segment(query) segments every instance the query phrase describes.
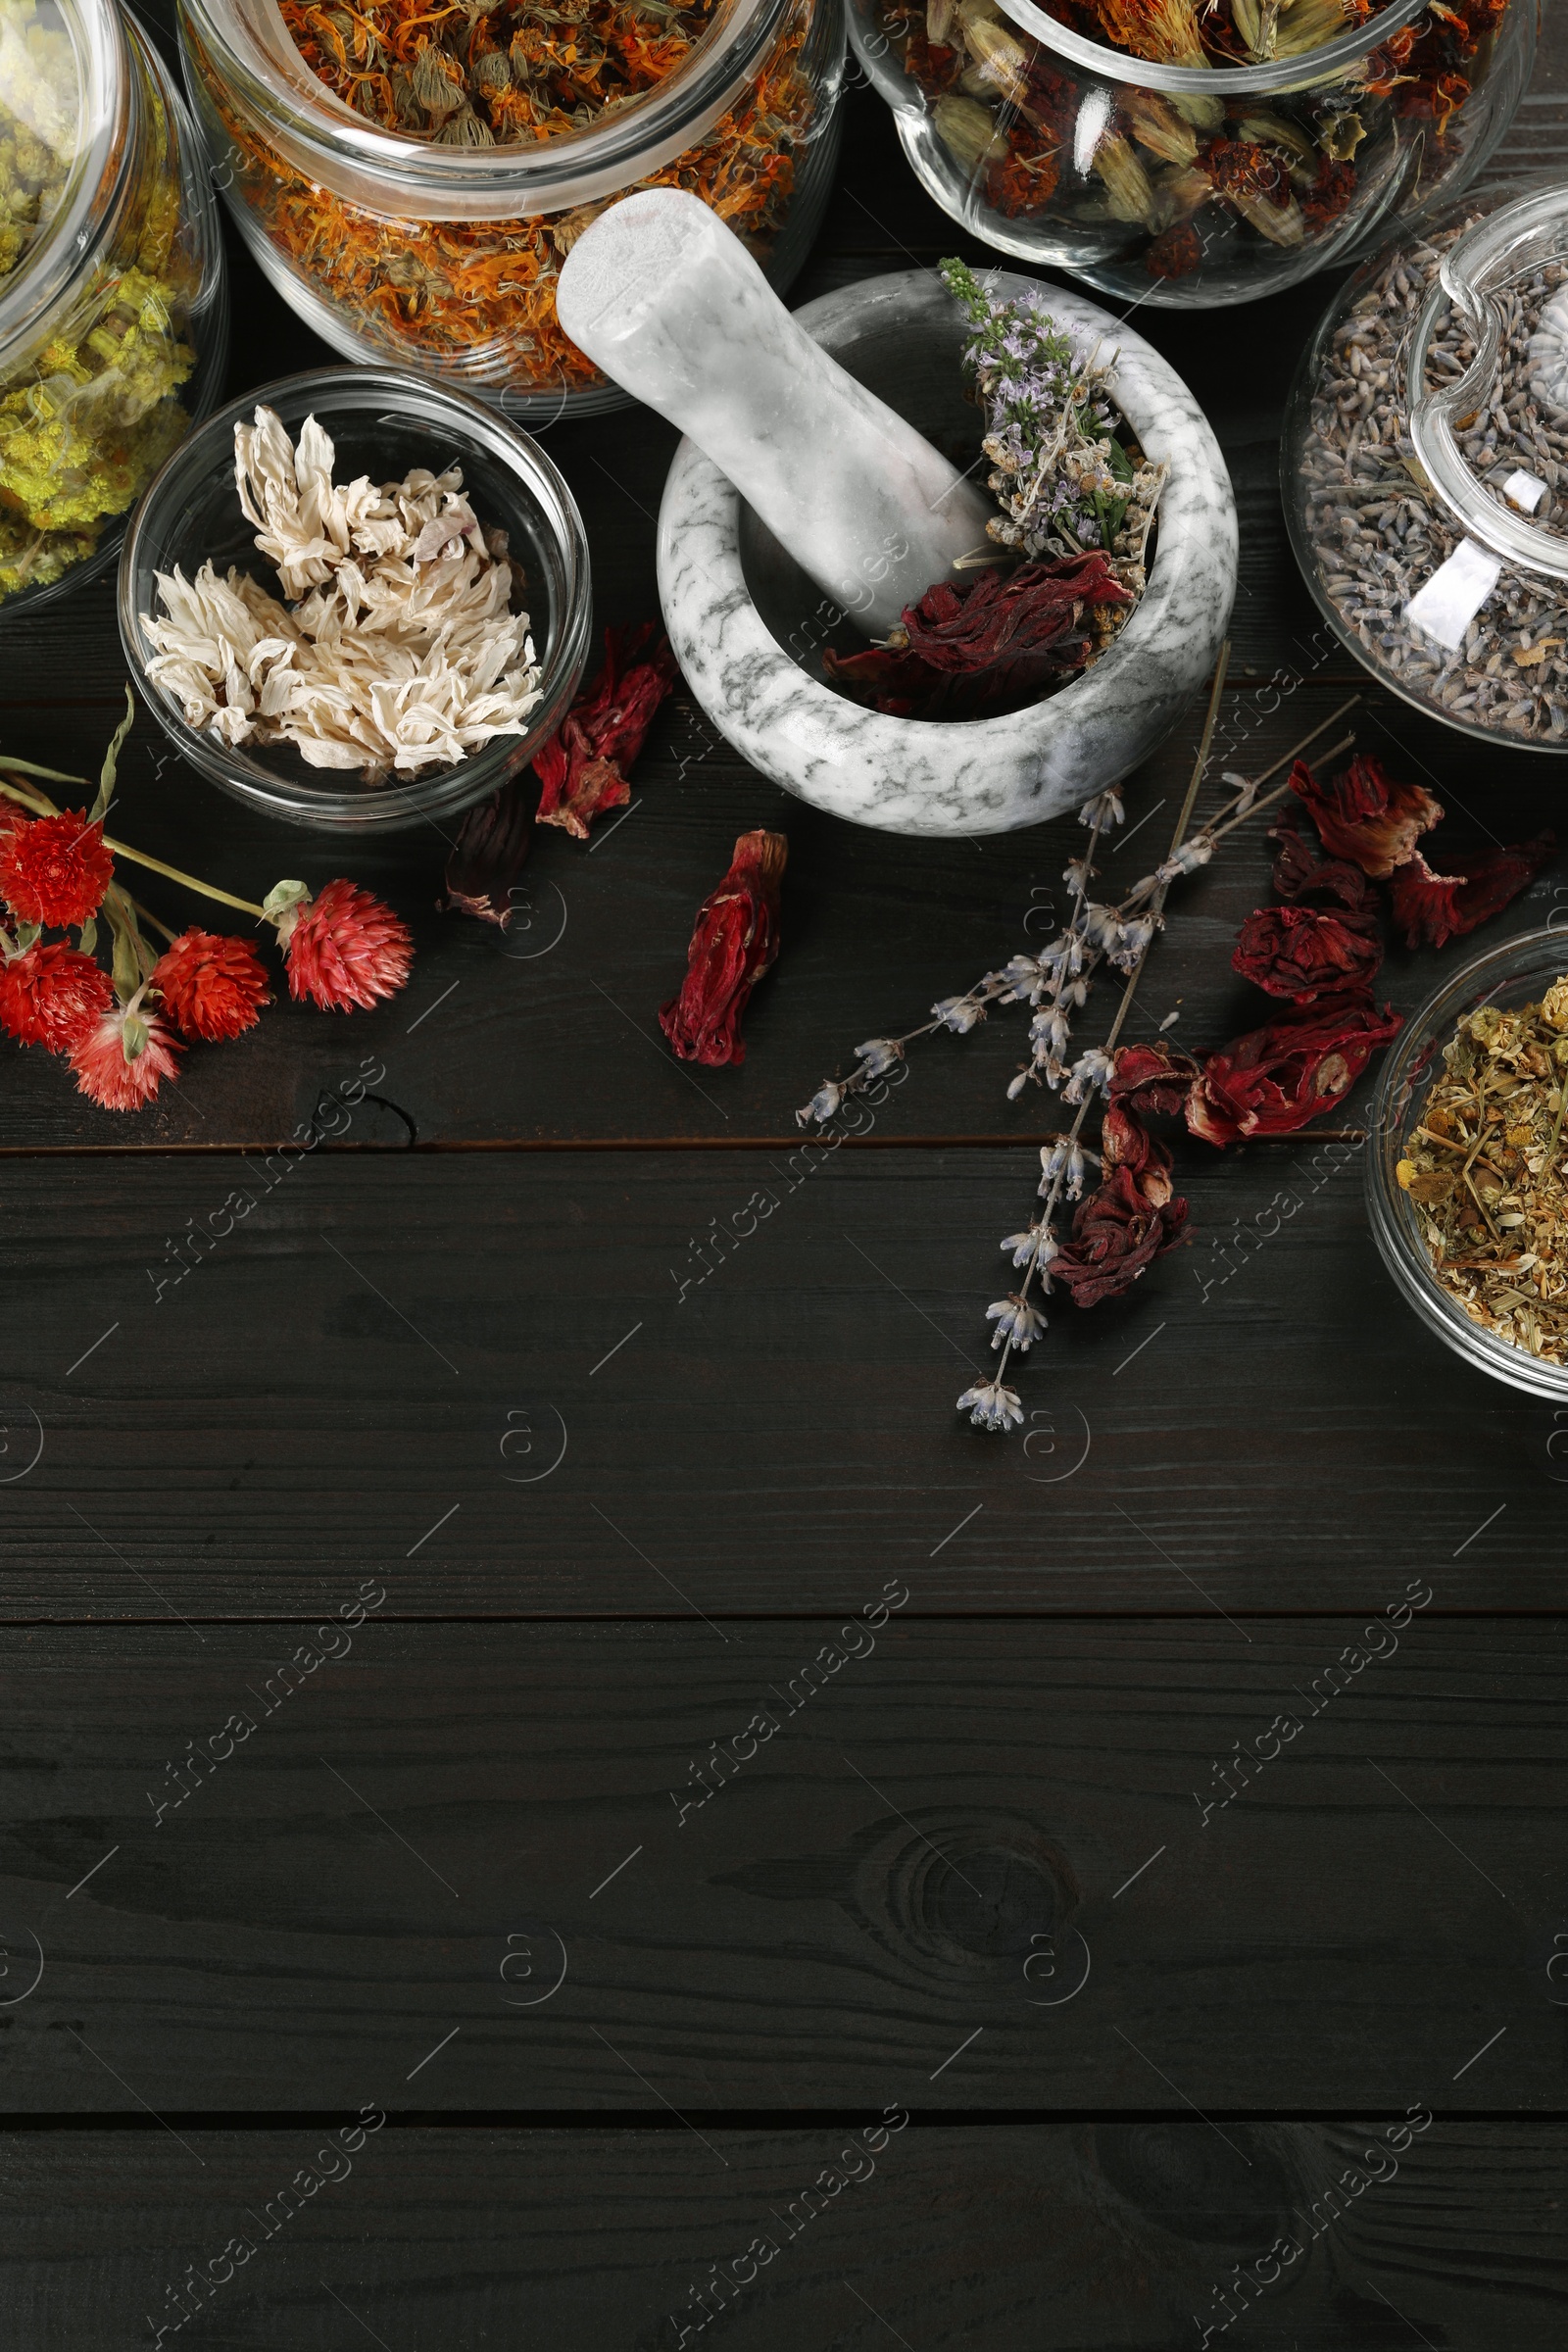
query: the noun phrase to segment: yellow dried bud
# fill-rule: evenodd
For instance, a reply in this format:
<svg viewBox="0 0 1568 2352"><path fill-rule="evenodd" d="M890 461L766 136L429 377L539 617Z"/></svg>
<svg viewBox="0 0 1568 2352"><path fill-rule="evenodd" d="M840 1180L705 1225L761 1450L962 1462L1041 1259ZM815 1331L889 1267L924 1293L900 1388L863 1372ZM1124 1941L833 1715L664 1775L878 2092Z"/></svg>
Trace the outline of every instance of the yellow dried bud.
<svg viewBox="0 0 1568 2352"><path fill-rule="evenodd" d="M1133 136L1140 145L1165 163L1184 165L1194 162L1198 152L1198 137L1192 125L1162 97L1151 91L1131 90L1124 94L1123 111Z"/></svg>
<svg viewBox="0 0 1568 2352"><path fill-rule="evenodd" d="M936 131L957 164L966 171L977 172L984 164L1006 155L1005 142L998 136L989 109L972 98L946 95L938 100L932 114Z"/></svg>

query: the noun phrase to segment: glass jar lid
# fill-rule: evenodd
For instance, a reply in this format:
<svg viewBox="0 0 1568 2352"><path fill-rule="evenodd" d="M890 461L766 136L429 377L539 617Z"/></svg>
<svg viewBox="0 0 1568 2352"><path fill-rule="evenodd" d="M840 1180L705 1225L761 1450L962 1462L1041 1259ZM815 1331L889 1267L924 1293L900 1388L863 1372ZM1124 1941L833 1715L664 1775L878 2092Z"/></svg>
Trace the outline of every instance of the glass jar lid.
<svg viewBox="0 0 1568 2352"><path fill-rule="evenodd" d="M48 310L76 273L102 215L111 207L125 145L126 59L122 31L112 0L0 0L0 351Z"/></svg>
<svg viewBox="0 0 1568 2352"><path fill-rule="evenodd" d="M1531 448L1511 426L1522 396L1559 424L1568 420L1568 186L1553 185L1478 221L1449 248L1412 332L1406 365L1412 449L1437 497L1472 541L1505 564L1545 578L1568 581L1568 532L1532 518L1558 506L1556 463L1544 480L1530 467ZM1504 359L1523 343L1529 356L1524 384ZM1474 347L1467 368L1452 348L1456 328Z"/></svg>

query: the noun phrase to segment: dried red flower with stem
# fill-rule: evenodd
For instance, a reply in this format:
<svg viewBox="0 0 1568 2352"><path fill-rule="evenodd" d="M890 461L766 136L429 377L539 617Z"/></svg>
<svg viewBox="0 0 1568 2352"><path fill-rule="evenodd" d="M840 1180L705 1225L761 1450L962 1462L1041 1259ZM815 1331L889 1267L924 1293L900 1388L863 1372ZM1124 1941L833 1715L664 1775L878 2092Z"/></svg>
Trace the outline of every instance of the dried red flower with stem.
<svg viewBox="0 0 1568 2352"><path fill-rule="evenodd" d="M967 581L936 583L906 610L886 643L847 657L826 650L823 659L828 680L886 714L956 719L1039 696L1052 682L1084 666L1096 638L1090 613L1132 602L1102 551L1005 570L988 567Z"/></svg>
<svg viewBox="0 0 1568 2352"><path fill-rule="evenodd" d="M1246 1138L1293 1133L1341 1101L1362 1074L1374 1053L1392 1040L1402 1024L1391 1005L1379 1009L1365 994L1356 994L1304 1006L1240 1038L1205 1060L1201 1077L1186 1103L1187 1124L1193 1134L1220 1148Z"/></svg>
<svg viewBox="0 0 1568 2352"><path fill-rule="evenodd" d="M1050 1280L1062 1282L1077 1306L1087 1308L1128 1292L1156 1258L1181 1243L1189 1212L1187 1200L1174 1195L1171 1152L1150 1136L1121 1102L1112 1102L1105 1112L1100 1143L1105 1172L1101 1186L1077 1206L1070 1238L1050 1261Z"/></svg>
<svg viewBox="0 0 1568 2352"><path fill-rule="evenodd" d="M1374 879L1384 879L1414 854L1419 838L1443 819L1444 808L1424 787L1396 782L1374 756L1357 754L1336 779L1325 783L1316 778L1303 760L1295 763L1289 785L1309 812L1330 857L1349 860Z"/></svg>
<svg viewBox="0 0 1568 2352"><path fill-rule="evenodd" d="M18 817L0 843L0 894L22 921L63 928L78 928L95 915L113 879L114 859L104 842L102 824L71 810L31 818Z"/></svg>
<svg viewBox="0 0 1568 2352"><path fill-rule="evenodd" d="M1309 1004L1322 997L1369 987L1383 963L1383 946L1375 911L1338 912L1289 906L1257 910L1244 922L1232 956L1233 969L1269 995Z"/></svg>
<svg viewBox="0 0 1568 2352"><path fill-rule="evenodd" d="M594 818L629 801L628 773L639 755L655 714L673 685L677 672L673 653L655 622L627 628L606 628L604 662L589 686L573 705L556 735L534 756L532 766L543 787L537 810L538 822L559 826L585 841ZM642 650L656 639L650 654Z"/></svg>
<svg viewBox="0 0 1568 2352"><path fill-rule="evenodd" d="M262 1007L270 1002L265 968L246 940L192 927L173 940L153 968L150 986L162 995L164 1007L183 1036L211 1044L235 1039L258 1021Z"/></svg>
<svg viewBox="0 0 1568 2352"><path fill-rule="evenodd" d="M344 878L328 882L313 900L300 883L279 884L262 909L275 923L283 945L291 995L298 1001L309 999L325 1009L370 1008L378 1000L394 995L407 981L413 958L412 939L406 924L382 902Z"/></svg>
<svg viewBox="0 0 1568 2352"><path fill-rule="evenodd" d="M1440 950L1453 938L1466 935L1509 905L1556 858L1556 836L1549 830L1522 844L1476 853L1465 858L1463 874L1436 874L1419 852L1396 869L1390 881L1393 911L1410 949L1425 945Z"/></svg>
<svg viewBox="0 0 1568 2352"><path fill-rule="evenodd" d="M7 957L0 969L0 1026L22 1043L41 1045L51 1052L69 1052L86 1028L110 1006L114 996L109 974L90 956L61 943L35 942L29 949Z"/></svg>
<svg viewBox="0 0 1568 2352"><path fill-rule="evenodd" d="M678 996L660 1009L660 1024L676 1056L710 1066L739 1065L746 1056L739 1026L755 984L774 963L779 950L779 891L789 847L785 835L759 829L738 838L729 871L699 910L689 948L687 976Z"/></svg>
<svg viewBox="0 0 1568 2352"><path fill-rule="evenodd" d="M155 1098L164 1079L177 1077L179 1045L157 1015L139 1010L139 998L106 1011L79 1035L70 1054L70 1064L76 1077L78 1091L102 1106L118 1110L137 1110Z"/></svg>

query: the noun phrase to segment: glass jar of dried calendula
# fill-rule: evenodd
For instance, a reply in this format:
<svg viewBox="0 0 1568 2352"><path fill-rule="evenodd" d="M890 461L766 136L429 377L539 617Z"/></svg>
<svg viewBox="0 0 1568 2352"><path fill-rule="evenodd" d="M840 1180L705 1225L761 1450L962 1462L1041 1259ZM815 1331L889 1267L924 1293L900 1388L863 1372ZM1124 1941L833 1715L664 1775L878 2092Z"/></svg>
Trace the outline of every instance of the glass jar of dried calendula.
<svg viewBox="0 0 1568 2352"><path fill-rule="evenodd" d="M109 0L0 0L0 616L34 606L102 567L116 552L126 514L193 419L210 408L220 387L225 317L220 232L202 151L177 94L135 23Z"/></svg>
<svg viewBox="0 0 1568 2352"><path fill-rule="evenodd" d="M266 272L294 309L339 353L364 362L424 368L533 420L625 402L562 332L555 314L555 278L575 238L606 204L639 186L677 185L702 197L749 244L781 287L795 272L815 231L831 183L844 35L839 0L377 0L318 6L300 0L181 0L180 26L189 88L233 216Z"/></svg>
<svg viewBox="0 0 1568 2352"><path fill-rule="evenodd" d="M852 39L869 75L894 110L904 150L925 188L954 219L1002 252L1061 268L1130 301L1184 308L1235 304L1286 287L1365 248L1394 214L1408 219L1443 201L1471 178L1502 136L1528 83L1536 37L1536 0L850 0Z"/></svg>

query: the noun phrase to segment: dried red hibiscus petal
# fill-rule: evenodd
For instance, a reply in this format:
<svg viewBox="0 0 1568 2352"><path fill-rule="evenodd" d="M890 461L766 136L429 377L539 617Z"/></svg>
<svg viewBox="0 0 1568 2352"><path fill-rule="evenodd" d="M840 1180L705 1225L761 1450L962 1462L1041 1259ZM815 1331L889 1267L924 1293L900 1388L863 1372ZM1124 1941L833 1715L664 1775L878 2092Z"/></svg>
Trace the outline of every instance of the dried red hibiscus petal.
<svg viewBox="0 0 1568 2352"><path fill-rule="evenodd" d="M511 891L530 852L534 821L528 795L518 777L509 778L489 799L465 812L445 867L445 896L437 902L438 910L465 913L507 929L512 919Z"/></svg>
<svg viewBox="0 0 1568 2352"><path fill-rule="evenodd" d="M845 658L827 650L823 663L830 681L886 714L958 718L1035 697L1054 679L1084 666L1093 643L1093 630L1083 625L1089 612L1132 601L1102 552L1005 571L988 568L967 581L936 583L906 610L886 644Z"/></svg>
<svg viewBox="0 0 1568 2352"><path fill-rule="evenodd" d="M673 653L654 622L630 628L605 630L605 661L588 689L574 704L555 736L535 755L532 764L543 788L537 811L538 821L563 827L578 839L586 839L593 818L629 801L627 774L639 755L653 718L677 676ZM640 659L644 647L657 636L659 641L646 659Z"/></svg>
<svg viewBox="0 0 1568 2352"><path fill-rule="evenodd" d="M715 1067L742 1063L746 1054L739 1027L753 987L776 959L779 948L779 889L789 847L786 836L760 829L738 838L729 872L700 907L689 948L687 976L678 997L660 1009L660 1024L677 1057Z"/></svg>
<svg viewBox="0 0 1568 2352"><path fill-rule="evenodd" d="M1195 1135L1220 1148L1245 1138L1292 1133L1343 1099L1363 1072L1373 1054L1396 1035L1402 1020L1389 1005L1380 1010L1365 994L1322 1001L1242 1037L1209 1057L1186 1106L1187 1125Z"/></svg>
<svg viewBox="0 0 1568 2352"><path fill-rule="evenodd" d="M1391 887L1394 915L1412 950L1424 944L1440 950L1452 938L1466 935L1510 904L1556 858L1556 837L1549 830L1523 844L1478 853L1465 858L1465 873L1454 875L1435 874L1419 853L1396 870Z"/></svg>
<svg viewBox="0 0 1568 2352"><path fill-rule="evenodd" d="M1068 1290L1076 1305L1086 1308L1127 1292L1154 1260L1182 1241L1189 1211L1186 1200L1173 1195L1170 1152L1147 1133L1123 1106L1113 1102L1106 1112L1100 1143L1105 1170L1103 1182L1076 1210L1071 1236L1051 1263L1050 1276Z"/></svg>
<svg viewBox="0 0 1568 2352"><path fill-rule="evenodd" d="M1236 971L1270 995L1309 1004L1323 996L1370 986L1382 964L1384 949L1373 910L1338 913L1290 906L1254 911L1242 926L1232 960Z"/></svg>
<svg viewBox="0 0 1568 2352"><path fill-rule="evenodd" d="M1139 1117L1179 1114L1185 1107L1187 1099L1201 1074L1201 1064L1194 1057L1161 1042L1125 1047L1116 1052L1109 1087L1109 1100Z"/></svg>
<svg viewBox="0 0 1568 2352"><path fill-rule="evenodd" d="M1335 899L1348 907L1357 910L1367 902L1369 884L1360 866L1343 859L1319 862L1299 830L1297 811L1288 806L1280 814L1270 834L1280 845L1271 877L1276 895L1289 902L1315 899Z"/></svg>
<svg viewBox="0 0 1568 2352"><path fill-rule="evenodd" d="M1297 761L1289 780L1291 788L1306 807L1331 857L1351 860L1372 878L1383 879L1415 854L1417 839L1443 819L1444 808L1423 787L1396 783L1374 757L1358 754L1333 782L1320 782L1303 761Z"/></svg>

